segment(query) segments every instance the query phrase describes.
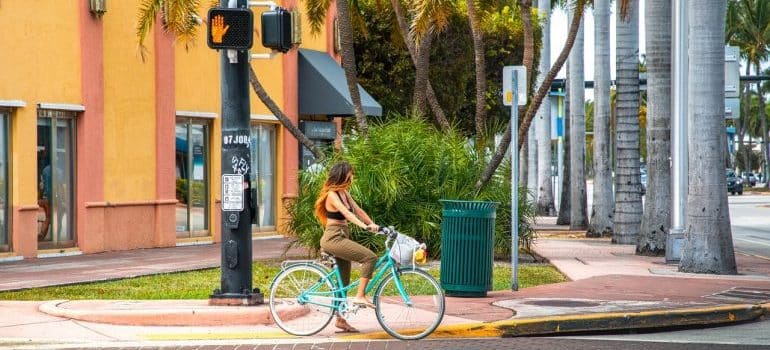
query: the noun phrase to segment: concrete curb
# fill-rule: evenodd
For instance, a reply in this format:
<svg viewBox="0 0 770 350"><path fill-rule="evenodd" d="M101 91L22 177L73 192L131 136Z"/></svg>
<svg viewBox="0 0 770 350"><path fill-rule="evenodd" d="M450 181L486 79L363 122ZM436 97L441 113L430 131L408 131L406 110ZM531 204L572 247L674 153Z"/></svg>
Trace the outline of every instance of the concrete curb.
<svg viewBox="0 0 770 350"><path fill-rule="evenodd" d="M441 326L434 331L429 338L488 338L594 332L599 332L676 327L688 327L730 324L755 320L765 315L770 315L770 303L766 304L747 304L725 305L713 307L633 312L602 313L503 320L486 323L475 323ZM373 333L342 337L342 339L387 339L391 337L383 331Z"/></svg>
<svg viewBox="0 0 770 350"><path fill-rule="evenodd" d="M68 300L55 300L41 304L38 308L40 312L53 316L98 323L138 326L214 326L237 325L270 325L274 324L268 305L260 306L228 307L207 306L180 308L120 309L94 309L70 308L64 307ZM301 307L293 307L278 311L288 319L292 319L303 316L307 311Z"/></svg>

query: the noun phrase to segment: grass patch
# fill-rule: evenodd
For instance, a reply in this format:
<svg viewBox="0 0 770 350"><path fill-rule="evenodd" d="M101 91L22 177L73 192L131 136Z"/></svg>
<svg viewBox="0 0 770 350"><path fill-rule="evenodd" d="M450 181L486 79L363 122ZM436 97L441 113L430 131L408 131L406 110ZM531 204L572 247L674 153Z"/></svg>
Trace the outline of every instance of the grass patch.
<svg viewBox="0 0 770 350"><path fill-rule="evenodd" d="M220 268L175 273L171 273L116 280L63 286L36 288L7 292L0 292L0 300L47 300L64 299L73 300L96 299L123 300L184 299L208 299L212 291L220 286ZM520 265L519 274L520 288L566 281L565 277L550 265ZM261 289L266 295L272 278L280 271L279 262L273 261L262 261L253 263L253 285ZM511 287L511 267L495 266L493 273L493 290L505 290ZM439 281L439 268L430 268L429 272ZM354 268L352 279L358 278L358 271Z"/></svg>

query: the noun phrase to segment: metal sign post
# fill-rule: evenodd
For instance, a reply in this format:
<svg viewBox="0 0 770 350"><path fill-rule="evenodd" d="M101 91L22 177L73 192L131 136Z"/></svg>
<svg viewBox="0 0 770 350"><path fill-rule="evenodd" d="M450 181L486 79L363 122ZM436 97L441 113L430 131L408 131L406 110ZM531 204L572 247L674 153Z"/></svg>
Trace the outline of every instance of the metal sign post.
<svg viewBox="0 0 770 350"><path fill-rule="evenodd" d="M512 258L511 262L512 266L512 280L511 287L512 291L518 291L518 245L519 237L518 224L519 220L518 205L518 175L519 171L518 146L518 106L527 104L526 69L522 66L506 66L503 70L503 93L504 105L511 106L511 119L510 123L511 133L511 142L510 146L511 162L511 222Z"/></svg>

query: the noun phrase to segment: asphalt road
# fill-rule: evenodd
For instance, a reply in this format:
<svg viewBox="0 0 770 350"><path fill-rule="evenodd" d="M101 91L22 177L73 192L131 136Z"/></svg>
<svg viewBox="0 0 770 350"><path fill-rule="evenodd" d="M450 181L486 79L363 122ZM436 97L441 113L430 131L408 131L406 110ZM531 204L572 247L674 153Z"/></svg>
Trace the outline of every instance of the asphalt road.
<svg viewBox="0 0 770 350"><path fill-rule="evenodd" d="M723 327L696 329L640 334L601 335L591 336L569 337L569 339L615 341L622 341L632 343L641 342L656 343L656 347L650 347L650 349L657 349L657 343L692 343L721 344L725 346L763 346L764 350L770 348L770 320L762 321Z"/></svg>
<svg viewBox="0 0 770 350"><path fill-rule="evenodd" d="M737 253L745 253L770 259L770 196L764 195L744 195L740 196L728 196L729 205L734 246Z"/></svg>
<svg viewBox="0 0 770 350"><path fill-rule="evenodd" d="M770 259L770 195L751 195L747 194L735 196L728 194L728 199L730 210L731 223L735 252L758 256L763 258ZM592 182L588 182L587 187L587 197L589 216L592 209L592 194L593 186ZM746 191L751 190L746 187Z"/></svg>

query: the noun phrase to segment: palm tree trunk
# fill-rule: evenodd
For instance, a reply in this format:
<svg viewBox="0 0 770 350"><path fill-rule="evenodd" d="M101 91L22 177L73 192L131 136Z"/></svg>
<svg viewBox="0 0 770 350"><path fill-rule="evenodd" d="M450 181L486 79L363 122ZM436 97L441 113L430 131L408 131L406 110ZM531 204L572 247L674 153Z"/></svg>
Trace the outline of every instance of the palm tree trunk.
<svg viewBox="0 0 770 350"><path fill-rule="evenodd" d="M610 20L610 0L594 0L595 38L594 52L595 56L594 67L594 93L595 97L594 110L594 135L593 154L594 176L593 199L593 210L587 235L589 237L612 236L614 203L613 204L612 181L609 158L610 120L610 38L609 34Z"/></svg>
<svg viewBox="0 0 770 350"><path fill-rule="evenodd" d="M483 36L475 2L474 0L467 0L467 10L473 42L474 52L475 71L476 83L476 100L475 115L476 133L477 141L482 141L485 139L486 125L486 69L484 45L483 40Z"/></svg>
<svg viewBox="0 0 770 350"><path fill-rule="evenodd" d="M551 110L550 97L546 97L537 112L535 126L538 146L537 150L538 158L537 167L538 171L537 192L537 214L544 216L555 216L554 198L552 182L552 154L551 131ZM540 0L538 4L539 15L543 24L540 56L539 73L536 86L542 85L546 73L550 68L550 1Z"/></svg>
<svg viewBox="0 0 770 350"><path fill-rule="evenodd" d="M751 91L749 83L744 83L745 91L743 97L743 105L744 111L740 117L735 120L736 126L736 130L738 134L738 148L744 159L742 171L751 171L749 152L746 151L744 143L744 138L746 134L747 127L747 123L741 120L747 121L750 110L750 99ZM751 64L747 62L746 71L746 76L750 75Z"/></svg>
<svg viewBox="0 0 770 350"><path fill-rule="evenodd" d="M570 195L571 201L570 230L581 230L586 229L588 224L585 169L585 108L584 87L585 83L584 74L584 29L581 23L569 60L570 75L570 112L569 116L571 125L570 136L571 140L570 151Z"/></svg>
<svg viewBox="0 0 770 350"><path fill-rule="evenodd" d="M765 110L765 104L763 92L762 82L758 82L757 85L758 93L759 109L760 123L762 131L762 141L763 141L761 149L762 151L764 163L763 172L763 178L767 178L767 177L770 172L768 158L768 129ZM756 67L758 75L762 74L761 71L760 62L755 62ZM770 182L766 182L765 188L766 187L770 186Z"/></svg>
<svg viewBox="0 0 770 350"><path fill-rule="evenodd" d="M519 154L519 173L518 184L520 188L523 187L528 189L528 181L529 177L528 174L529 166L528 168L529 160L529 145L525 143L524 147L518 150Z"/></svg>
<svg viewBox="0 0 770 350"><path fill-rule="evenodd" d="M539 148L535 133L535 128L530 128L528 135L529 140L527 149L528 155L527 168L528 166L527 188L533 201L537 202L538 168L538 148Z"/></svg>
<svg viewBox="0 0 770 350"><path fill-rule="evenodd" d="M648 173L646 197L644 204L644 213L636 253L641 255L660 256L665 255L665 241L671 225L671 169L669 161L670 154L671 94L671 27L672 5L670 0L646 0L646 10L647 86L647 166Z"/></svg>
<svg viewBox="0 0 770 350"><path fill-rule="evenodd" d="M640 133L639 124L639 106L638 27L639 9L638 0L629 0L627 14L624 18L619 15L617 21L617 47L616 64L617 74L616 150L617 168L616 173L614 230L612 241L619 244L636 244L638 239L643 211L641 198L639 137ZM620 14L621 3L619 0L617 7Z"/></svg>
<svg viewBox="0 0 770 350"><path fill-rule="evenodd" d="M419 115L424 115L427 111L427 89L430 58L430 49L433 35L431 31L425 33L421 40L416 54L417 58L415 62L415 83L413 99L414 108Z"/></svg>
<svg viewBox="0 0 770 350"><path fill-rule="evenodd" d="M564 102L563 120L564 126L563 154L564 158L563 163L563 173L564 175L561 180L562 184L561 185L562 190L560 194L560 203L557 221L558 225L570 225L570 215L571 211L570 204L571 200L570 195L570 168L570 124L569 120L570 108L569 99L565 97ZM570 79L570 72L569 67L566 68L565 83L565 95L569 97L570 93L569 85Z"/></svg>
<svg viewBox="0 0 770 350"><path fill-rule="evenodd" d="M275 115L282 125L284 127L304 146L310 150L319 162L325 159L324 153L308 138L302 133L282 111L267 93L259 81L253 68L250 64L249 67L249 80L253 90L263 104Z"/></svg>
<svg viewBox="0 0 770 350"><path fill-rule="evenodd" d="M524 107L519 108L520 115L524 114L518 129L519 135L519 141L518 148L522 147L532 120L537 111L550 90L551 83L566 61L574 43L581 20L585 4L585 0L576 0L575 18L572 19L565 44L560 54L534 95L531 102L525 110ZM507 128L494 155L483 171L479 179L475 185L475 192L478 193L489 180L499 166L506 154L511 141L511 134L510 127ZM528 48L525 44L525 58ZM527 66L527 70L531 71L532 66Z"/></svg>
<svg viewBox="0 0 770 350"><path fill-rule="evenodd" d="M417 49L416 51L414 41L409 34L410 33L403 10L401 6L400 0L391 0L391 4L394 10L398 24L399 31L406 45L416 69L417 71L418 62ZM426 74L426 97L437 122L442 130L446 131L450 129L450 125L442 108L437 99L434 91L430 82L428 71ZM429 61L429 55L425 59Z"/></svg>
<svg viewBox="0 0 770 350"><path fill-rule="evenodd" d="M338 13L338 27L340 32L342 64L344 70L348 88L354 108L358 129L362 136L366 137L368 129L368 124L363 109L359 90L356 69L356 63L354 51L353 31L350 18L350 14L348 6L348 0L336 0L336 4Z"/></svg>
<svg viewBox="0 0 770 350"><path fill-rule="evenodd" d="M690 172L698 175L690 178L688 195L686 227L679 271L698 273L733 274L737 273L731 230L729 210L727 198L724 162L727 141L724 132L724 47L726 4L721 0L688 0L689 24L689 44L688 125L698 125L697 131L690 134L689 149L698 151L689 153Z"/></svg>

